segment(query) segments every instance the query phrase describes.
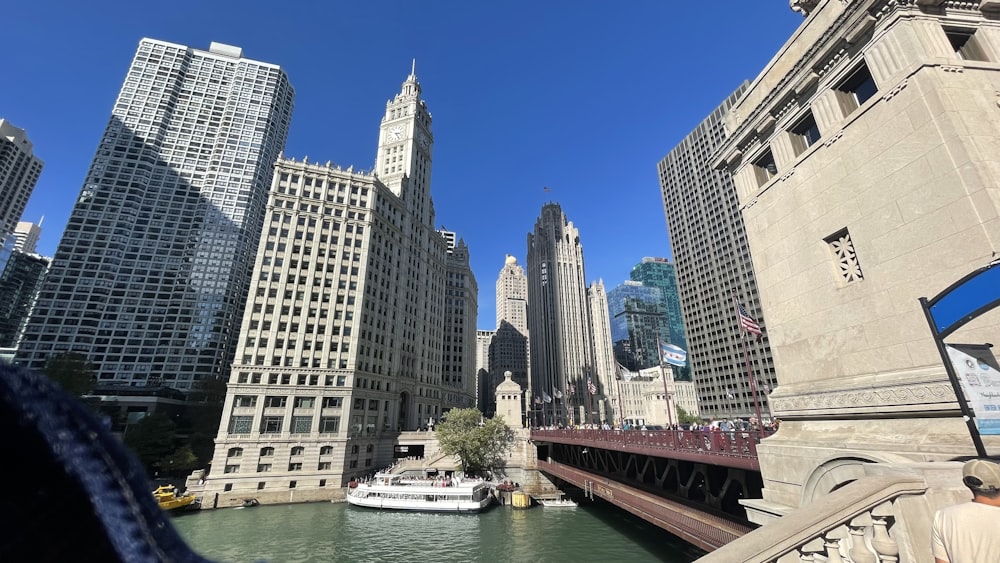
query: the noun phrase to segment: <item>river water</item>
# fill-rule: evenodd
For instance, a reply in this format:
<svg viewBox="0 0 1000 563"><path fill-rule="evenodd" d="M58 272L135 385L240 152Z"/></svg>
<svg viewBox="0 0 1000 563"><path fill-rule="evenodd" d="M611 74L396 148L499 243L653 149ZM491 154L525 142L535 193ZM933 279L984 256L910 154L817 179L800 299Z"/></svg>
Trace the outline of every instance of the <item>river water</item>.
<svg viewBox="0 0 1000 563"><path fill-rule="evenodd" d="M601 501L584 501L576 508L546 508L537 506L524 510L496 505L481 514L436 514L381 511L328 502L207 510L177 516L172 520L189 545L204 556L219 562L236 563L265 561L269 563L334 562L444 563L448 562L545 563L580 562L637 563L655 562L690 563L704 554L661 529Z"/></svg>

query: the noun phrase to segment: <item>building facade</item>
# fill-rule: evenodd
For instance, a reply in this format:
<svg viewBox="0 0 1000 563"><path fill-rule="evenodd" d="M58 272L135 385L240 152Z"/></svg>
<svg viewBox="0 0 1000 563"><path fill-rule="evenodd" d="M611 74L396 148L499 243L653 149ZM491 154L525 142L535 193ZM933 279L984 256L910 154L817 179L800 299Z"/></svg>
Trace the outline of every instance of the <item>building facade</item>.
<svg viewBox="0 0 1000 563"><path fill-rule="evenodd" d="M14 231L14 250L30 254L35 253L41 233L41 221L37 224L23 221L19 221Z"/></svg>
<svg viewBox="0 0 1000 563"><path fill-rule="evenodd" d="M338 497L349 480L388 465L393 459L393 446L399 433L428 427L450 408L469 404L476 352L474 280L468 270L467 247L459 240L450 259L447 240L435 228L429 181L433 149L430 116L415 74L411 72L388 105L381 122L375 171L361 171L286 159L277 162L264 231L257 257L257 276L244 316L211 471L201 491L206 499L219 493L220 505L236 504L247 494L271 503Z"/></svg>
<svg viewBox="0 0 1000 563"><path fill-rule="evenodd" d="M232 360L240 319L250 283L274 164L286 142L294 95L284 71L276 65L247 59L237 47L215 43L206 51L151 39L141 40L71 215L15 361L30 368L41 369L49 357L69 352L81 353L95 369L99 384L144 385L151 381L186 390L202 379L223 377Z"/></svg>
<svg viewBox="0 0 1000 563"><path fill-rule="evenodd" d="M611 335L611 318L609 312L609 298L603 280L598 279L588 287L587 294L590 311L594 346L595 372L592 389L588 384L584 389L574 388L581 405L588 404L591 422L607 422L610 418L610 397L613 383L617 374L617 367Z"/></svg>
<svg viewBox="0 0 1000 563"><path fill-rule="evenodd" d="M673 344L687 351L688 346L678 286L676 269L675 265L665 258L651 257L644 257L640 263L633 267L630 273L630 280L641 282L645 286L658 288L666 322L665 331L660 337L662 342ZM675 365L675 375L678 380L691 380L691 370L690 365L682 367Z"/></svg>
<svg viewBox="0 0 1000 563"><path fill-rule="evenodd" d="M765 486L763 502L748 504L750 516L760 521L808 504L860 476L866 464L941 461L976 454L919 299L934 296L967 274L994 262L1000 243L1000 154L997 150L1000 31L996 2L903 2L867 0L846 3L830 1L809 3L805 21L732 107L727 122L728 140L718 149L716 165L734 175L774 357L778 386L772 394L772 410L783 421L777 435L757 447ZM1000 317L994 309L949 337L964 343L993 342L1000 331ZM928 528L934 503L925 503L922 524L908 531L919 534ZM996 436L983 436L988 451L997 452Z"/></svg>
<svg viewBox="0 0 1000 563"><path fill-rule="evenodd" d="M542 398L543 405L531 404L540 424L568 423L568 405L555 397L571 385L579 392L586 387L587 378L596 377L593 339L584 266L583 250L578 229L568 221L559 204L549 203L543 206L533 232L527 236L528 319L530 355L530 385L531 397Z"/></svg>
<svg viewBox="0 0 1000 563"><path fill-rule="evenodd" d="M657 166L671 247L675 259L678 291L685 323L688 359L698 391L702 416L719 418L735 414L745 419L755 415L755 398L766 401L766 396L752 393L734 302L734 296L760 324L766 326L736 191L729 173L714 168L711 157L725 139L724 118L749 86L745 82L659 162ZM751 371L761 384L774 388L774 368L766 330L764 339L750 345Z"/></svg>
<svg viewBox="0 0 1000 563"><path fill-rule="evenodd" d="M666 317L662 303L661 290L656 287L651 287L637 281L628 281L608 291L608 305L611 322L611 338L617 352L615 361L633 371L658 366L660 361L659 346L660 339L667 331Z"/></svg>
<svg viewBox="0 0 1000 563"><path fill-rule="evenodd" d="M22 337L23 332L50 264L50 259L36 254L15 251L8 260L0 277L0 348L16 349Z"/></svg>
<svg viewBox="0 0 1000 563"><path fill-rule="evenodd" d="M5 119L0 119L0 269L1 271L14 248L12 236L42 171L44 164L33 152L33 147L24 130L15 126Z"/></svg>

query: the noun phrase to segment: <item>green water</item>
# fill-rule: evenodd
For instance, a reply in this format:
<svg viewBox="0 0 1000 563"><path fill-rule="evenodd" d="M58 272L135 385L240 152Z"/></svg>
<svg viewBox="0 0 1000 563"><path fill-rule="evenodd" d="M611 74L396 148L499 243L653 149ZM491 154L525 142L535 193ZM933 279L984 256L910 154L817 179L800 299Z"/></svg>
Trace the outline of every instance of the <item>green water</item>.
<svg viewBox="0 0 1000 563"><path fill-rule="evenodd" d="M226 563L265 561L271 563L314 562L359 562L426 563L463 562L518 563L597 562L630 563L649 562L690 563L703 553L664 531L607 504L584 502L576 509L534 507L523 511L498 505L479 515L407 513L364 509L341 503L318 503L200 511L175 517L173 522L190 545L207 558Z"/></svg>

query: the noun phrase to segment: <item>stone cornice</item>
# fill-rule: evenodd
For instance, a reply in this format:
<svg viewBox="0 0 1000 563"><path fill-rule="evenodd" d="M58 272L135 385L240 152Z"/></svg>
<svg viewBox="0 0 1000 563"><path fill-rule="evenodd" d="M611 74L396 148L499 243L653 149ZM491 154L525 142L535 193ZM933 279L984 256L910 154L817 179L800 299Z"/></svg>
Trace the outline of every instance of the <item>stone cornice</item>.
<svg viewBox="0 0 1000 563"><path fill-rule="evenodd" d="M782 393L779 397L777 392L770 397L772 410L776 417L784 419L819 416L829 417L833 415L854 416L862 413L867 418L906 413L923 413L958 410L955 394L949 381L928 381L888 384L863 388L824 390L788 394Z"/></svg>

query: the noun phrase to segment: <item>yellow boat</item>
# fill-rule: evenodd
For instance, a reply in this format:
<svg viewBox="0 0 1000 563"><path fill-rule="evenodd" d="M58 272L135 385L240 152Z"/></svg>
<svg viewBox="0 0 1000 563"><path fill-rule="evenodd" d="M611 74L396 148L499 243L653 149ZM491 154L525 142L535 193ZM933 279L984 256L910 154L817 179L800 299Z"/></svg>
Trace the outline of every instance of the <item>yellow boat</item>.
<svg viewBox="0 0 1000 563"><path fill-rule="evenodd" d="M158 487L152 494L161 508L168 511L179 510L194 507L196 499L195 495L191 494L178 496L175 485L169 484Z"/></svg>

